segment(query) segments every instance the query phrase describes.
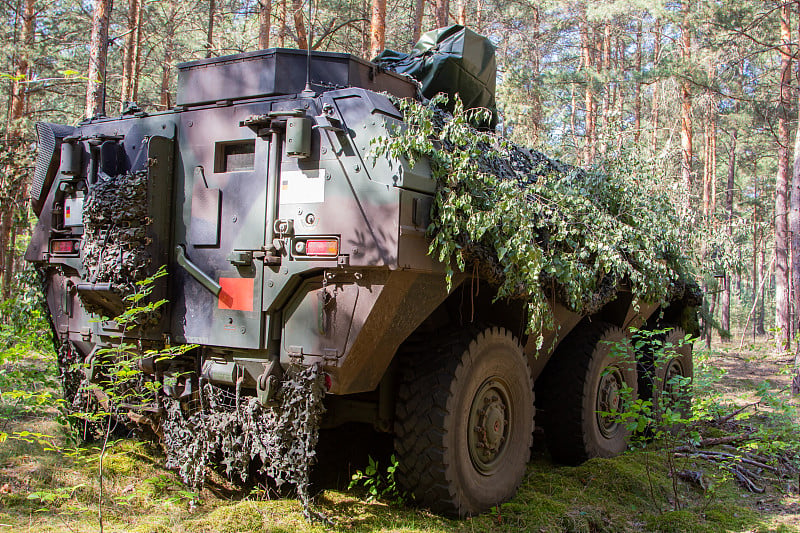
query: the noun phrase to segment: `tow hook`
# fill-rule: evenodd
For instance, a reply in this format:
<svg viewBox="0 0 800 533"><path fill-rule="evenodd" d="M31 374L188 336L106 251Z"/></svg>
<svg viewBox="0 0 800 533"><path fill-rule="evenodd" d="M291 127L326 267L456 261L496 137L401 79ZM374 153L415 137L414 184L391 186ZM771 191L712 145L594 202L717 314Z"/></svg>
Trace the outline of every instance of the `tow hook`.
<svg viewBox="0 0 800 533"><path fill-rule="evenodd" d="M280 380L283 372L281 367L277 360L272 360L265 368L264 372L257 378L257 398L260 404L265 407L274 403L276 394L280 385Z"/></svg>

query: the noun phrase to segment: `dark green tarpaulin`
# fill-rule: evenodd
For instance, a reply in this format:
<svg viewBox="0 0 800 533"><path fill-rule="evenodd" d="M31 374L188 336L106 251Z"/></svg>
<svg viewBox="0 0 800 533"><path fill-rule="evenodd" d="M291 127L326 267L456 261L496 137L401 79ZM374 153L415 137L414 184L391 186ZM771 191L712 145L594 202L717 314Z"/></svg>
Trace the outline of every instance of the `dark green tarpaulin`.
<svg viewBox="0 0 800 533"><path fill-rule="evenodd" d="M496 73L495 48L488 39L460 25L451 26L430 31L422 35L410 55L387 49L372 60L385 69L411 76L420 82L423 96L429 99L439 93L445 93L452 96L458 94L466 108L485 107L493 112L492 127L496 122L496 112L495 95Z"/></svg>

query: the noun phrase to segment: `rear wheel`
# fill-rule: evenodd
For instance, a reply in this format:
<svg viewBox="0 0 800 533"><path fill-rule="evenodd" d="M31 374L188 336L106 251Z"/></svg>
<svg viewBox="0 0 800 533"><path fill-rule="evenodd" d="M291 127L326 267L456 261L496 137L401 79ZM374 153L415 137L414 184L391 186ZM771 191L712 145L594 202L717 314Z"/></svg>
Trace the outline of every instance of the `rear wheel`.
<svg viewBox="0 0 800 533"><path fill-rule="evenodd" d="M537 382L541 394L542 416L548 448L554 460L568 464L577 464L593 457L610 457L625 451L630 433L615 415L609 413L624 411L624 397L635 398L638 386L635 359L626 335L621 328L605 323L596 323L577 330L564 341Z"/></svg>
<svg viewBox="0 0 800 533"><path fill-rule="evenodd" d="M532 439L534 408L531 373L519 342L511 333L502 328L489 328L477 334L469 330L455 331L431 343L419 343L402 357L395 427L395 447L398 453L400 482L419 502L435 511L462 517L479 513L512 497L522 480L530 454Z"/></svg>
<svg viewBox="0 0 800 533"><path fill-rule="evenodd" d="M640 387L640 396L644 399L652 399L654 404L657 408L657 412L662 412L668 408L677 412L681 417L686 418L691 414L691 401L688 385L693 376L692 344L685 341L686 337L685 331L679 327L673 327L663 335L643 358L643 372L639 379Z"/></svg>

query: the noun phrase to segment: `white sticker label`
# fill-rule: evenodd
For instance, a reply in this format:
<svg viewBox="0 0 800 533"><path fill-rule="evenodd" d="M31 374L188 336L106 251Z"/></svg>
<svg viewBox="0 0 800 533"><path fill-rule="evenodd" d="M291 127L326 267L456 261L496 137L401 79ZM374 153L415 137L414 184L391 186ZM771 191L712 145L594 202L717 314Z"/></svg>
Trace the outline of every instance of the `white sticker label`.
<svg viewBox="0 0 800 533"><path fill-rule="evenodd" d="M279 199L279 204L319 203L324 202L325 174L325 169L320 169L307 172L298 170L288 171L283 171L280 176Z"/></svg>
<svg viewBox="0 0 800 533"><path fill-rule="evenodd" d="M84 199L82 198L67 198L64 202L64 226L69 227L79 226L83 225L82 219Z"/></svg>

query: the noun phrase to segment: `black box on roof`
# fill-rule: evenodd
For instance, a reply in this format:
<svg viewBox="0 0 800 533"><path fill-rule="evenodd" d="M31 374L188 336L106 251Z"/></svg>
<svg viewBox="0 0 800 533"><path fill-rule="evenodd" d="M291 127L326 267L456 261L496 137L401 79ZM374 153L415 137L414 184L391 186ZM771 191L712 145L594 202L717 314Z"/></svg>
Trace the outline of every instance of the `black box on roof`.
<svg viewBox="0 0 800 533"><path fill-rule="evenodd" d="M177 105L181 106L196 105L220 101L300 93L306 86L306 50L272 48L259 51L182 63L178 65L178 82ZM346 87L359 87L375 91L384 91L399 97L415 97L417 84L408 77L385 71L374 64L348 54L313 51L310 60L310 75L312 88L317 92Z"/></svg>

